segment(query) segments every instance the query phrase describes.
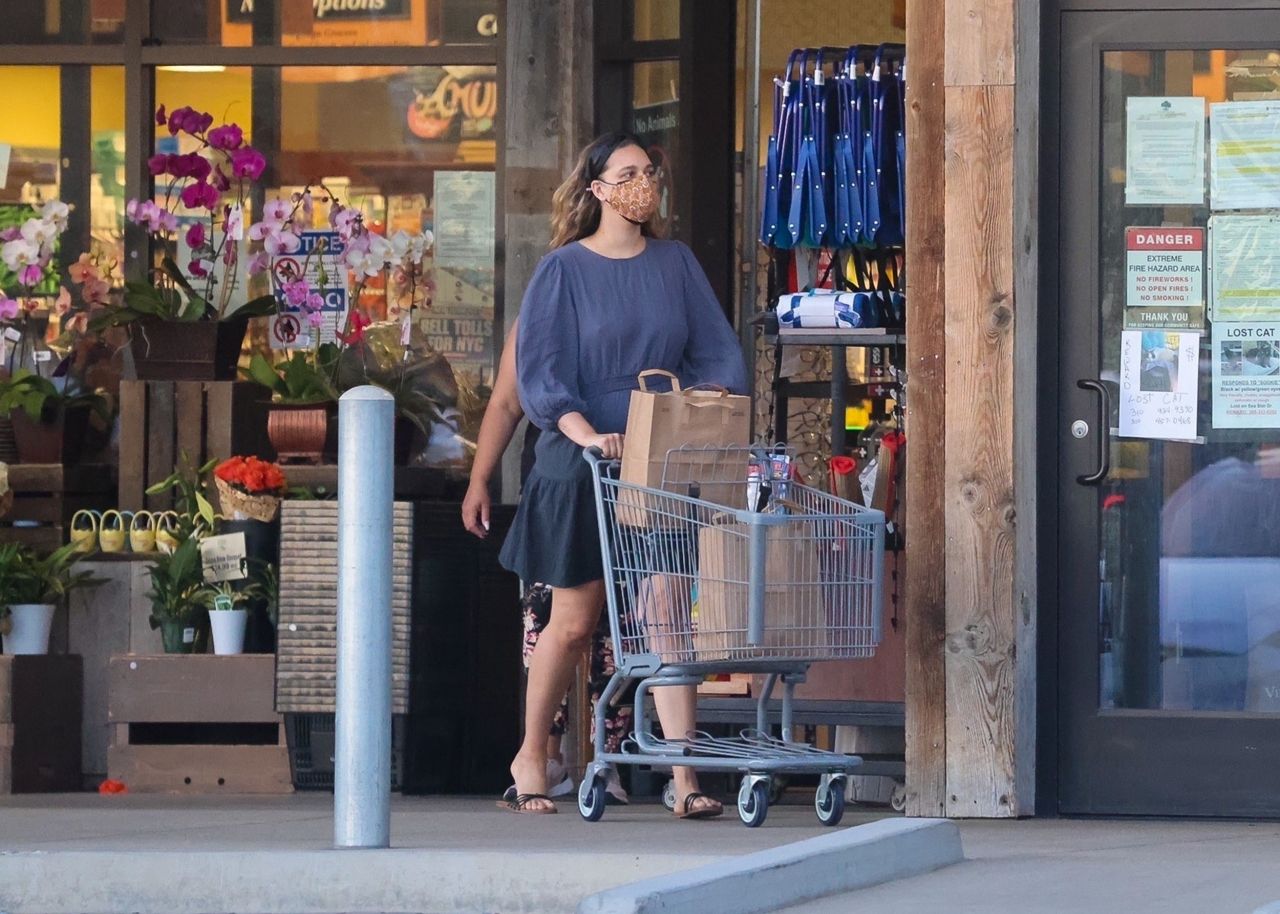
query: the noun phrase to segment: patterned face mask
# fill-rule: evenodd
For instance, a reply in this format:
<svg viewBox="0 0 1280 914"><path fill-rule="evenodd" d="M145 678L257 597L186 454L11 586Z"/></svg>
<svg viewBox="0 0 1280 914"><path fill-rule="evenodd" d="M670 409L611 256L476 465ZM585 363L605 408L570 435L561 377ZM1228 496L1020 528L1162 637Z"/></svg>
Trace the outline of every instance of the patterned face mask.
<svg viewBox="0 0 1280 914"><path fill-rule="evenodd" d="M656 177L643 173L633 178L612 185L613 191L607 202L622 217L635 224L647 223L657 210L659 200ZM600 183L611 184L603 181Z"/></svg>

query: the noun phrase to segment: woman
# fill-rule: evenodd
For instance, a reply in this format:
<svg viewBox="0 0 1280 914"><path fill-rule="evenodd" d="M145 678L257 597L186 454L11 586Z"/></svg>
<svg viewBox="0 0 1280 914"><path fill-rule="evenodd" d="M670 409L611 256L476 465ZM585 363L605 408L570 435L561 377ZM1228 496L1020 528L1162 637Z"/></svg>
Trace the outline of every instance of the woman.
<svg viewBox="0 0 1280 914"><path fill-rule="evenodd" d="M518 319L508 334L494 387L481 424L468 489L462 505L462 520L467 531L482 539L488 536L490 524L490 483L523 415L517 390L515 344ZM551 589L540 583L527 584L521 601L524 626L523 657L526 670L539 637L549 622L551 611ZM547 774L548 796L555 797L572 792L574 785L563 764L562 739L567 723L567 696L556 711L547 740ZM614 671L611 639L604 618L593 639L589 683L592 703L598 701ZM632 711L630 704L631 688L618 696L606 713L606 746L609 752L617 752L631 727ZM525 435L521 480L526 477L533 464L532 442L536 441L538 428L530 424ZM630 800L612 769L606 788L611 801L626 805ZM514 787L507 794L515 797Z"/></svg>
<svg viewBox="0 0 1280 914"><path fill-rule="evenodd" d="M586 148L554 199L552 252L542 259L524 296L516 348L518 387L524 412L542 431L520 505L499 560L526 581L542 581L552 588L553 614L532 655L529 671L524 742L511 767L518 795L504 806L519 813L554 813L555 807L546 796L546 733L578 659L589 644L606 598L593 487L583 448L598 447L606 458L620 458L630 396L640 371L656 367L676 373L684 384L714 383L738 393L746 393L746 372L737 340L692 253L681 244L656 240L646 228L658 205L658 175L638 138L610 133ZM659 719L666 735L684 735L694 730L696 694L692 687L665 687L654 690ZM677 817L708 818L722 814L722 804L700 793L694 770L675 768Z"/></svg>

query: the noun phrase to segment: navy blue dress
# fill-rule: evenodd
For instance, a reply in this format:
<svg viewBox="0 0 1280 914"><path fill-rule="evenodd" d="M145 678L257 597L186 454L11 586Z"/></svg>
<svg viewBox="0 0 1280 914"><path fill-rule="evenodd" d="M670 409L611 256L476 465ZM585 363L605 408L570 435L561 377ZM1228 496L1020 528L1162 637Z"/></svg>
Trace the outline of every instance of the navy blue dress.
<svg viewBox="0 0 1280 914"><path fill-rule="evenodd" d="M513 525L500 554L502 564L525 580L542 582L554 587L574 587L604 577L591 475L580 448L558 431L558 420L569 412L581 412L599 434L624 432L631 391L637 388L637 374L649 368L674 372L684 385L717 384L742 395L749 389L739 341L690 249L677 242L648 239L645 249L634 258L608 259L575 242L543 257L523 298L517 347L517 369L520 398L528 419L540 428L535 457Z"/></svg>

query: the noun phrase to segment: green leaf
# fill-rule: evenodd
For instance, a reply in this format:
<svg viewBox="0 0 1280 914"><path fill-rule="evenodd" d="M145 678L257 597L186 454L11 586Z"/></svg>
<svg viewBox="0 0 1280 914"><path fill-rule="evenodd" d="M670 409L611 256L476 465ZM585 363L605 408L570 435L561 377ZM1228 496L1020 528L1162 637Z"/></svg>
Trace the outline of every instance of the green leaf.
<svg viewBox="0 0 1280 914"><path fill-rule="evenodd" d="M199 515L203 518L210 529L213 528L215 520L215 512L212 505L205 496L196 491L195 498L198 508Z"/></svg>
<svg viewBox="0 0 1280 914"><path fill-rule="evenodd" d="M264 356L256 352L252 357L248 369L241 371L246 377L276 393L285 393L284 386L279 375Z"/></svg>
<svg viewBox="0 0 1280 914"><path fill-rule="evenodd" d="M278 302L274 295L269 294L250 300L240 307L225 315L224 319L233 319L243 317L262 317L276 314L278 310Z"/></svg>

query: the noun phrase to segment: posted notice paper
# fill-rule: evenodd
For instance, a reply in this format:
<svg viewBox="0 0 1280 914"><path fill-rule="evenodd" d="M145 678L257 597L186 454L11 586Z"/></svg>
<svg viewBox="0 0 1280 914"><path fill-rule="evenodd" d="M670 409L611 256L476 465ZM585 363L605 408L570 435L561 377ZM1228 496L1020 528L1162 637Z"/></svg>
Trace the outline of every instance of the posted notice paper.
<svg viewBox="0 0 1280 914"><path fill-rule="evenodd" d="M1127 205L1201 205L1205 197L1205 101L1198 97L1132 97L1127 100L1126 119L1126 160L1125 201Z"/></svg>
<svg viewBox="0 0 1280 914"><path fill-rule="evenodd" d="M1177 440L1191 440L1197 437L1198 394L1199 332L1146 330L1142 331L1123 331L1121 347L1119 435L1125 437Z"/></svg>
<svg viewBox="0 0 1280 914"><path fill-rule="evenodd" d="M1280 217L1269 215L1214 215L1209 222L1211 277L1211 318L1215 321L1239 322L1246 321L1259 322L1280 321Z"/></svg>
<svg viewBox="0 0 1280 914"><path fill-rule="evenodd" d="M1280 208L1280 100L1251 100L1247 101L1214 103L1210 107L1211 158L1210 162L1212 210Z"/></svg>
<svg viewBox="0 0 1280 914"><path fill-rule="evenodd" d="M1280 323L1237 324L1223 323L1214 326L1212 341L1212 424L1214 428L1280 428Z"/></svg>
<svg viewBox="0 0 1280 914"><path fill-rule="evenodd" d="M1204 325L1204 229L1197 227L1131 227L1126 230L1126 290L1124 323L1125 329L1202 329Z"/></svg>

